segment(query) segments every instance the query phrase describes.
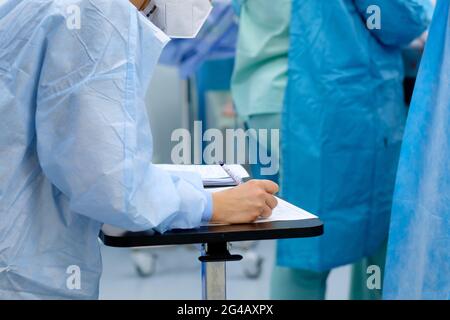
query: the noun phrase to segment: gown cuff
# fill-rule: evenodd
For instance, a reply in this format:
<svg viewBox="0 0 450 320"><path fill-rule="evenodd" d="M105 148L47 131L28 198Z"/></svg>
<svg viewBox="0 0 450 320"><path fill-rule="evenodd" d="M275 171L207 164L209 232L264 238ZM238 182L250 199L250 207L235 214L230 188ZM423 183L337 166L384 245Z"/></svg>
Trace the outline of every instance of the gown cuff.
<svg viewBox="0 0 450 320"><path fill-rule="evenodd" d="M204 193L206 197L207 202L202 217L202 222L208 222L211 220L213 211L213 206L212 193L206 190L204 190Z"/></svg>

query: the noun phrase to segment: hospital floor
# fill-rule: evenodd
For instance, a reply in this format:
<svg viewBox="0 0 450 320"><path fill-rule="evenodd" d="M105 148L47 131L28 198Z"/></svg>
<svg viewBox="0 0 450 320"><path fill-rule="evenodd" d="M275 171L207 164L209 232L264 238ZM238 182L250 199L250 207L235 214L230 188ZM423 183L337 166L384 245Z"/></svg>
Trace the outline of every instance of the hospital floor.
<svg viewBox="0 0 450 320"><path fill-rule="evenodd" d="M165 247L148 249L157 255L156 264L156 271L152 276L145 278L138 276L129 249L119 249L102 246L103 264L103 274L100 286L100 299L178 299L182 300L201 299L201 286L199 254L198 249L191 247ZM261 276L256 279L249 279L244 275L242 263L238 262L230 262L227 266L227 295L229 299L269 299L270 276L274 260L275 241L261 241L256 245L255 250L264 260ZM347 299L349 291L350 267L346 266L337 269L332 272L328 281L327 299Z"/></svg>

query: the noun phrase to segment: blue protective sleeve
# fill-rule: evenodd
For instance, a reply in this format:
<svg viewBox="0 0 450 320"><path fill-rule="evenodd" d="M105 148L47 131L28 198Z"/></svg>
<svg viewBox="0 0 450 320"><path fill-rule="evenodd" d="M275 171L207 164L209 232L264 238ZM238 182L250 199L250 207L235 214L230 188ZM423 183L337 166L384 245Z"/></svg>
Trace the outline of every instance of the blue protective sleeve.
<svg viewBox="0 0 450 320"><path fill-rule="evenodd" d="M372 29L371 32L385 45L398 47L402 47L406 46L425 31L430 21L429 15L426 9L426 3L430 0L355 0L354 4L366 22L373 13L370 9L376 6L379 10L381 21L381 29Z"/></svg>
<svg viewBox="0 0 450 320"><path fill-rule="evenodd" d="M52 184L69 199L70 210L98 221L133 231L157 228L162 232L174 228L192 228L200 225L207 202L200 176L183 177L163 171L151 164L153 145L144 97L160 53L168 38L132 7L121 12L111 5L89 8L91 22L78 29L68 29L64 21L55 25L49 34L40 77L36 116L37 145L40 164L45 174Z"/></svg>
<svg viewBox="0 0 450 320"><path fill-rule="evenodd" d="M450 4L448 0L438 0L437 5L419 72L409 113L399 164L391 218L383 292L384 299L414 300L419 299L437 299L446 300L450 299L450 164L450 28Z"/></svg>

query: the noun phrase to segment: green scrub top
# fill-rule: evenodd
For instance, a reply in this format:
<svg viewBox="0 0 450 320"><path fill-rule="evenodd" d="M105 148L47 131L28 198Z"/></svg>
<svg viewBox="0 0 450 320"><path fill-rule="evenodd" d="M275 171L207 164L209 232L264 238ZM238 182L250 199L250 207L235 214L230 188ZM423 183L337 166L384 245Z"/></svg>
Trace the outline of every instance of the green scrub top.
<svg viewBox="0 0 450 320"><path fill-rule="evenodd" d="M240 11L240 24L235 66L232 82L232 92L238 115L247 122L249 116L260 114L275 113L281 113L287 82L289 39L289 33L291 10L291 0L279 0L275 1L261 0L243 1Z"/></svg>

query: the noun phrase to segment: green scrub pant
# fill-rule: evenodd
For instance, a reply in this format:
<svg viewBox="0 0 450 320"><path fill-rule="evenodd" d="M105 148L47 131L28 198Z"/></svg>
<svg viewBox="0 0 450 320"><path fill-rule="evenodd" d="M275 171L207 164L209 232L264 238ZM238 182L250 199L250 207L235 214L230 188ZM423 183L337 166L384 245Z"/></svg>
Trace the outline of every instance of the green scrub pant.
<svg viewBox="0 0 450 320"><path fill-rule="evenodd" d="M278 300L321 300L325 299L327 277L331 271L317 272L276 266L272 274L271 285L271 298ZM382 296L382 290L374 289L369 289L367 285L367 280L369 276L367 273L367 268L372 265L376 265L380 267L381 271L381 285L383 277L387 245L387 240L373 256L364 258L352 266L350 297L351 300L379 300Z"/></svg>

